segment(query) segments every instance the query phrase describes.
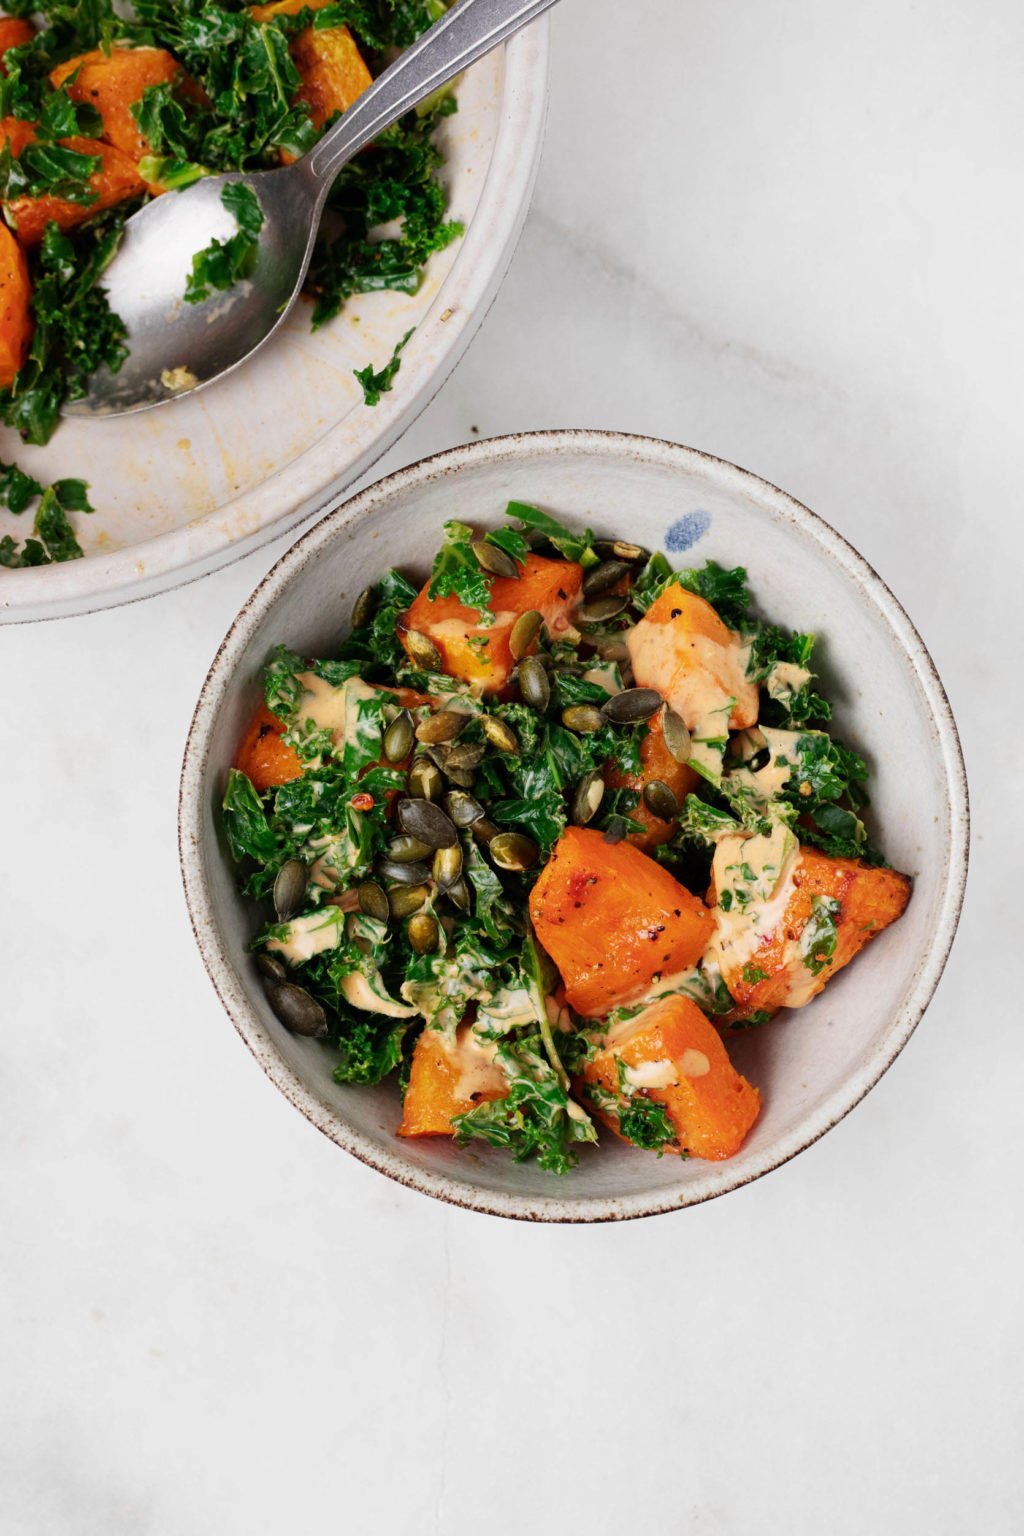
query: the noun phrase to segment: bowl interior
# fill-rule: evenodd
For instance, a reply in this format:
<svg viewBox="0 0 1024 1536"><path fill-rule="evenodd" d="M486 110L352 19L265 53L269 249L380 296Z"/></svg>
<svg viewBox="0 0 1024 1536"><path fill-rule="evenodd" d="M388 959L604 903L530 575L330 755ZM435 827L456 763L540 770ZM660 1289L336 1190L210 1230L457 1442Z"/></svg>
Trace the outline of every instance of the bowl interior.
<svg viewBox="0 0 1024 1536"><path fill-rule="evenodd" d="M451 219L464 221L467 233L429 261L423 285L416 294L376 293L355 296L336 319L313 334L308 303L300 302L261 356L209 389L157 409L110 420L67 418L45 448L18 446L17 461L44 484L66 475L87 478L96 514L75 520L86 559L9 575L0 594L0 617L48 617L145 595L249 550L324 504L329 495L350 483L390 444L458 360L502 278L532 191L542 136L546 80L546 21L541 20L466 72L457 86L458 111L438 126ZM413 329L394 388L374 409L366 406L353 370L387 362L396 343ZM25 519L0 510L0 532L21 541L31 530Z"/></svg>
<svg viewBox="0 0 1024 1536"><path fill-rule="evenodd" d="M634 1214L697 1201L745 1182L798 1150L840 1117L876 1080L910 1033L936 981L955 923L965 859L962 769L948 706L917 636L880 581L827 526L760 480L688 450L595 434L545 434L464 449L391 477L315 528L284 558L243 612L217 662L199 709L186 762L182 824L186 880L198 936L219 991L243 1034L275 1081L328 1133L389 1173L438 1195L510 1214L580 1218ZM396 1087L350 1088L332 1083L330 1049L289 1035L270 1013L244 951L256 919L237 896L216 816L228 766L258 697L260 667L271 646L282 641L307 654L328 655L346 629L353 596L392 563L421 578L427 573L445 519L454 516L485 527L500 521L510 498L534 502L567 519L668 552L676 567L715 560L747 567L759 611L780 623L820 635L820 667L836 706L835 731L867 754L873 770L871 825L894 866L915 876L915 891L908 912L811 1004L728 1044L736 1063L763 1091L763 1113L740 1155L723 1164L655 1157L630 1150L603 1133L600 1149L585 1149L579 1170L559 1181L483 1147L458 1152L441 1140L401 1142L393 1135L399 1112Z"/></svg>

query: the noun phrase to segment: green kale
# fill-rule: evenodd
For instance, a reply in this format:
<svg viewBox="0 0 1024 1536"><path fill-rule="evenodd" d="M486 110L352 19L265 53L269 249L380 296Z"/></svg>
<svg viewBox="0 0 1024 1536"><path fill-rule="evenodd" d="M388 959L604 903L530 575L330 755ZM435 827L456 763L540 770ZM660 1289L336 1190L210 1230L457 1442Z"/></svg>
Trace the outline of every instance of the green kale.
<svg viewBox="0 0 1024 1536"><path fill-rule="evenodd" d="M800 949L805 965L812 975L817 976L833 963L838 935L838 928L841 906L839 900L827 896L815 895L812 899L812 910L800 939Z"/></svg>
<svg viewBox="0 0 1024 1536"><path fill-rule="evenodd" d="M259 795L248 777L238 769L232 768L229 772L227 784L222 805L224 830L233 859L239 863L248 858L264 863L275 860L278 852L278 841L269 824L264 807Z"/></svg>
<svg viewBox="0 0 1024 1536"><path fill-rule="evenodd" d="M570 1098L548 1060L540 1034L532 1034L513 1042L503 1042L498 1051L498 1059L509 1078L509 1095L504 1099L483 1103L452 1121L458 1145L465 1145L475 1137L512 1152L517 1163L535 1157L543 1170L558 1174L569 1172L578 1162L578 1144L596 1142L596 1131L589 1117L578 1118L569 1112Z"/></svg>
<svg viewBox="0 0 1024 1536"><path fill-rule="evenodd" d="M256 192L245 182L232 182L225 185L220 196L224 208L234 216L238 227L236 233L224 241L214 238L208 247L194 255L185 291L186 303L201 303L209 297L211 290L227 291L252 273L264 217Z"/></svg>
<svg viewBox="0 0 1024 1536"><path fill-rule="evenodd" d="M683 588L701 597L713 607L726 625L735 630L742 630L746 624L751 595L746 585L747 573L743 567L727 569L710 560L701 568L677 572L674 578Z"/></svg>
<svg viewBox="0 0 1024 1536"><path fill-rule="evenodd" d="M83 552L68 517L71 512L91 513L93 509L88 500L88 488L85 482L77 479L58 480L44 490L34 518L34 531L37 537L28 539L20 552L15 540L9 535L0 540L0 565L9 568L36 566L82 558ZM5 477L16 505L8 503L13 511L20 512L31 498L41 490L37 482L26 476L14 466L4 466Z"/></svg>
<svg viewBox="0 0 1024 1536"><path fill-rule="evenodd" d="M367 622L353 630L339 648L340 656L347 659L359 659L368 669L394 673L405 666L406 658L398 636L398 621L401 614L408 609L417 596L417 590L396 569L390 569L375 586L372 613Z"/></svg>
<svg viewBox="0 0 1024 1536"><path fill-rule="evenodd" d="M390 360L380 369L375 371L372 364L353 372L363 390L365 404L372 407L378 404L383 394L391 391L393 383L401 365L401 353L412 335L415 328L410 328L395 346Z"/></svg>
<svg viewBox="0 0 1024 1536"><path fill-rule="evenodd" d="M404 1039L412 1021L407 1018L397 1020L389 1016L338 1009L336 997L334 1005L338 1018L335 1043L340 1056L333 1072L334 1079L340 1083L375 1084L387 1077L402 1061Z"/></svg>
<svg viewBox="0 0 1024 1536"><path fill-rule="evenodd" d="M621 1103L617 1111L619 1131L633 1145L643 1150L653 1150L663 1155L665 1148L676 1141L676 1131L663 1104L642 1094L635 1094Z"/></svg>
<svg viewBox="0 0 1024 1536"><path fill-rule="evenodd" d="M53 223L48 224L39 252L33 263L35 333L26 362L10 389L0 394L0 414L5 423L19 431L26 442L46 444L55 429L62 403L84 397L91 375L103 364L116 373L126 355L124 325L109 307L105 293L98 284L119 243L126 211L123 207L91 222L73 241Z"/></svg>
<svg viewBox="0 0 1024 1536"><path fill-rule="evenodd" d="M506 515L521 526L541 535L555 550L567 560L582 564L585 568L597 564L598 558L593 549L593 533L587 528L582 534L574 533L541 509L516 501L510 501L506 510Z"/></svg>
<svg viewBox="0 0 1024 1536"><path fill-rule="evenodd" d="M43 494L43 486L31 476L20 469L17 465L0 462L0 505L6 506L12 513L19 514L37 497Z"/></svg>
<svg viewBox="0 0 1024 1536"><path fill-rule="evenodd" d="M476 536L472 528L456 519L444 523L444 540L434 561L428 592L429 599L452 596L466 607L478 610L480 625L489 625L494 621L490 607L492 578L483 571L472 549L472 541Z"/></svg>

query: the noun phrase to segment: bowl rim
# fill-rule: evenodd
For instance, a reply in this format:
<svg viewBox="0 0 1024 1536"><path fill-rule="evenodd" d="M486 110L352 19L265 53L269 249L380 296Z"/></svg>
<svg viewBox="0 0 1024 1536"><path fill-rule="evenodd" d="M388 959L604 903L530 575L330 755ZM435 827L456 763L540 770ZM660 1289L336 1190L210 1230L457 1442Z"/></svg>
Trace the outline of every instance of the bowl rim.
<svg viewBox="0 0 1024 1536"><path fill-rule="evenodd" d="M402 388L384 395L343 449L348 467L338 474L339 438L350 436L349 412L299 455L247 491L164 533L74 562L19 571L0 589L0 623L38 621L94 612L140 600L193 581L248 554L319 513L335 507L425 409L460 360L500 290L526 220L541 159L547 108L551 19L544 14L503 45L504 68L494 144L477 207L459 243L451 268L403 353ZM242 518L254 530L238 539L228 529ZM216 388L203 398L216 401Z"/></svg>
<svg viewBox="0 0 1024 1536"><path fill-rule="evenodd" d="M696 1205L750 1183L791 1160L831 1129L867 1095L901 1053L934 995L955 936L966 888L970 826L969 792L961 744L950 702L924 641L887 584L855 548L818 515L769 482L718 457L661 439L592 429L558 429L482 439L423 458L379 480L331 510L286 551L246 600L217 650L200 693L187 738L180 780L178 822L180 863L189 918L209 978L235 1028L270 1079L313 1125L358 1159L405 1186L460 1207L516 1219L580 1223L638 1218ZM221 943L203 871L202 790L212 728L250 636L286 588L320 551L353 524L369 517L393 497L481 462L509 462L579 453L618 460L624 455L658 468L684 469L727 491L741 491L806 534L873 600L911 667L926 701L945 773L947 861L937 921L902 1002L871 1056L795 1129L758 1155L741 1173L731 1161L704 1164L700 1177L680 1187L623 1197L533 1196L481 1189L450 1173L413 1167L396 1151L383 1149L349 1125L301 1082L279 1053L237 981L234 968Z"/></svg>

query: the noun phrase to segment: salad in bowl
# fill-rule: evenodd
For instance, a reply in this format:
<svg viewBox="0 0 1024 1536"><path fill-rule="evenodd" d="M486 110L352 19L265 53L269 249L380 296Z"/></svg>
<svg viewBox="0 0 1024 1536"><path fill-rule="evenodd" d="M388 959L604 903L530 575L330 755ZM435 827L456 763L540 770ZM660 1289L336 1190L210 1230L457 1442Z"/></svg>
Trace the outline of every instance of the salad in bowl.
<svg viewBox="0 0 1024 1536"><path fill-rule="evenodd" d="M831 706L812 669L814 638L756 616L743 567L679 569L625 537L596 538L527 503L511 502L505 523L484 531L450 520L425 584L389 569L356 600L350 634L319 659L277 645L263 669L263 700L241 739L223 796L222 826L244 895L257 905L250 956L272 1010L289 1032L325 1040L337 1083L395 1083L393 1126L400 1137L488 1144L562 1174L606 1131L642 1154L723 1161L737 1154L762 1110L762 1088L734 1066L729 1049L752 1030L781 1028L906 909L912 881L888 866L865 821L867 766L859 752L830 734Z"/></svg>

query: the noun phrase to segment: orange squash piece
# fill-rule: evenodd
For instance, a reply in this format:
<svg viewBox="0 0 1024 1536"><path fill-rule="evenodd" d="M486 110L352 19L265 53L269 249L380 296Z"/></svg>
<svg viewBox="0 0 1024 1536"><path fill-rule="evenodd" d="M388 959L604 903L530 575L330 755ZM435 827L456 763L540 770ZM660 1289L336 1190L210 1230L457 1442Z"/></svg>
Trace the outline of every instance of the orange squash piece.
<svg viewBox="0 0 1024 1536"><path fill-rule="evenodd" d="M33 124L24 120L12 117L0 118L0 147L9 147L14 158L18 158L26 146L35 140L35 128Z"/></svg>
<svg viewBox="0 0 1024 1536"><path fill-rule="evenodd" d="M714 918L698 897L691 894L664 867L628 843L608 844L599 831L570 826L559 840L531 892L528 906L538 938L560 972L569 1004L585 1017L603 1017L609 1010L644 993L657 978L694 967L714 930Z"/></svg>
<svg viewBox="0 0 1024 1536"><path fill-rule="evenodd" d="M732 957L728 946L719 953L722 976L737 1005L745 1011L803 1006L821 992L831 977L852 960L872 939L901 916L910 898L912 883L909 877L891 869L871 867L857 860L834 858L814 848L801 846L793 873L792 886L782 919L773 931L762 936L753 951ZM817 955L820 968L816 976L805 961L815 953L811 944L805 957L805 929L814 916L815 896L838 901L835 948L830 960L824 950ZM721 916L715 907L720 923L729 926L731 914ZM708 901L716 900L713 887Z"/></svg>
<svg viewBox="0 0 1024 1536"><path fill-rule="evenodd" d="M153 85L174 81L182 68L168 51L152 47L115 47L108 55L97 49L63 62L51 70L50 79L55 89L67 83L67 93L74 102L95 106L103 120L102 140L137 161L150 150L131 111L132 104L140 101L146 89Z"/></svg>
<svg viewBox="0 0 1024 1536"><path fill-rule="evenodd" d="M442 1032L428 1027L422 1031L415 1045L408 1084L403 1101L403 1118L398 1130L399 1136L412 1137L453 1134L451 1122L454 1116L468 1112L480 1103L508 1097L508 1081L501 1069L490 1058L490 1053L477 1042L469 1025L459 1025L454 1042L450 1041Z"/></svg>
<svg viewBox="0 0 1024 1536"><path fill-rule="evenodd" d="M0 22L0 74L6 75L6 70L3 64L3 57L9 49L16 48L32 41L36 34L33 26L27 21L14 18L1 17Z"/></svg>
<svg viewBox="0 0 1024 1536"><path fill-rule="evenodd" d="M642 798L643 789L650 782L660 780L672 790L681 805L701 780L693 768L676 760L666 747L659 714L650 724L650 728L640 745L641 773L624 773L613 758L607 765L606 778L611 788L633 788L641 797L636 807L628 813L630 818L643 824L644 832L629 834L628 841L646 852L669 840L678 828L678 820L663 821L648 809Z"/></svg>
<svg viewBox="0 0 1024 1536"><path fill-rule="evenodd" d="M34 328L30 310L31 286L25 254L10 230L0 223L0 388L8 389L25 362Z"/></svg>
<svg viewBox="0 0 1024 1536"><path fill-rule="evenodd" d="M296 780L303 773L303 764L293 747L282 740L286 725L262 703L248 726L236 756L234 766L246 775L261 795L269 789Z"/></svg>
<svg viewBox="0 0 1024 1536"><path fill-rule="evenodd" d="M545 558L530 553L518 579L494 577L491 586L492 624L481 624L478 611L463 606L454 596L429 599L427 583L399 622L399 638L409 652L408 635L411 630L428 636L439 649L445 673L469 683L476 693L502 693L515 663L509 648L509 634L520 615L531 610L540 612L549 631L556 635L569 629L571 615L580 600L583 572L579 564Z"/></svg>
<svg viewBox="0 0 1024 1536"><path fill-rule="evenodd" d="M690 999L676 994L659 1000L610 1034L608 1043L584 1068L584 1080L618 1096L621 1092L619 1062L625 1067L627 1083L640 1093L663 1105L678 1137L675 1149L703 1159L723 1160L736 1154L760 1111L760 1092L733 1068L718 1032ZM616 1114L591 1106L601 1119L621 1136ZM584 1088L583 1099L590 1104Z"/></svg>
<svg viewBox="0 0 1024 1536"><path fill-rule="evenodd" d="M740 637L723 623L711 604L675 582L664 591L626 638L637 685L656 689L692 731L712 713L723 708L731 697L735 701L728 724L735 730L756 724L759 702L759 685L746 679Z"/></svg>
<svg viewBox="0 0 1024 1536"><path fill-rule="evenodd" d="M65 231L79 226L100 212L145 192L146 188L131 157L111 145L78 136L59 141L65 146L87 155L100 157L101 168L89 180L98 200L85 205L50 196L16 198L5 203L5 212L22 245L33 247L40 243L48 223L53 220Z"/></svg>
<svg viewBox="0 0 1024 1536"><path fill-rule="evenodd" d="M346 25L316 29L310 26L301 31L291 44L291 56L302 78L302 84L296 98L308 104L314 125L320 130L335 113L345 112L372 83L372 77L356 42ZM253 18L259 22L266 22L276 15L295 15L304 8L320 10L332 0L276 0L276 3L251 7Z"/></svg>

